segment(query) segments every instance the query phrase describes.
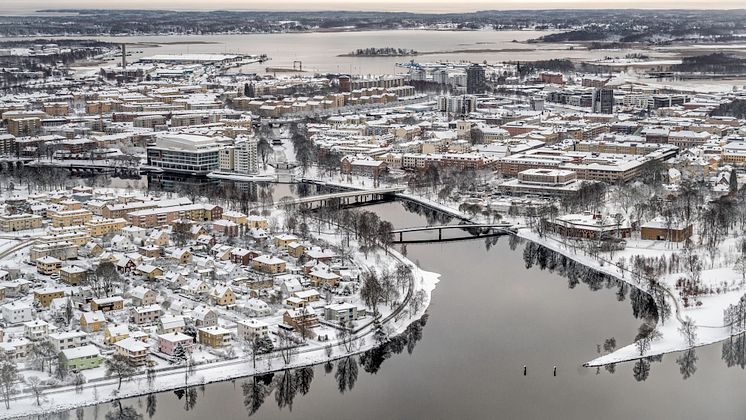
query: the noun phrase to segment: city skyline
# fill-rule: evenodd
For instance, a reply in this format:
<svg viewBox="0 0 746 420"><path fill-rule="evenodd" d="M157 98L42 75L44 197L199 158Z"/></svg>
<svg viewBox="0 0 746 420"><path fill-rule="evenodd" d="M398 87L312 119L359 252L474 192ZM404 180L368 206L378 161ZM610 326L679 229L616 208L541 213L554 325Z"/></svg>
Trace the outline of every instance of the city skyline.
<svg viewBox="0 0 746 420"><path fill-rule="evenodd" d="M207 10L266 11L323 11L328 10L417 12L418 13L460 13L484 10L558 9L735 9L743 9L743 3L737 0L724 0L716 3L697 0L659 0L651 2L642 0L626 1L611 0L603 3L574 0L479 1L455 2L443 0L411 0L404 2L391 0L371 1L367 0L357 1L327 0L323 1L307 0L295 0L281 3L258 0L220 0L207 3L195 0L157 0L153 1L139 0L128 0L114 4L106 4L104 8L98 0L60 0L52 3L42 0L10 0L5 2L4 14L13 14L28 13L42 9L64 9L77 8L100 9L137 9L194 10L203 11Z"/></svg>

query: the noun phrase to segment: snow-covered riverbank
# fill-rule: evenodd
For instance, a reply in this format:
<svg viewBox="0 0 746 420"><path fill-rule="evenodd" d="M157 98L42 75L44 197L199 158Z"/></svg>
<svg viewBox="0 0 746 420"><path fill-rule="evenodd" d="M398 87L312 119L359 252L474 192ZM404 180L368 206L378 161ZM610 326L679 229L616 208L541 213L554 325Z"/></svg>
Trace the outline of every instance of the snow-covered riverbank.
<svg viewBox="0 0 746 420"><path fill-rule="evenodd" d="M675 289L676 282L684 274L674 273L659 279L659 283L666 291L664 298L673 310L671 316L665 320L659 320L656 329L661 335L651 342L649 348L642 355L636 343L631 343L612 352L589 361L584 365L593 367L686 350L692 347L681 330L683 321L690 319L696 327L696 337L694 341L694 347L715 343L730 338L730 328L723 326L723 312L729 305L737 303L743 294L743 290L738 288L719 294L701 297L702 305L685 307L677 296ZM647 284L636 282L629 273L606 260L600 260L570 246L560 239L549 236L540 237L528 228L518 229L518 236L548 248L586 266L649 293ZM702 285L717 287L723 282L732 284L740 282L740 275L728 267L702 271ZM636 255L642 251L629 249L617 257ZM647 250L647 254L665 254L666 250Z"/></svg>

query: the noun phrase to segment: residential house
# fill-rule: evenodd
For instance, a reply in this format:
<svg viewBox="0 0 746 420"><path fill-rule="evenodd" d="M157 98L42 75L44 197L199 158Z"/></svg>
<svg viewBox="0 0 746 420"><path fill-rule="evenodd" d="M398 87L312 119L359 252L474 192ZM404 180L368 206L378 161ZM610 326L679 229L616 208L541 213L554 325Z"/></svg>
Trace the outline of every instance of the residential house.
<svg viewBox="0 0 746 420"><path fill-rule="evenodd" d="M320 323L316 314L311 310L305 309L297 310L290 309L285 311L283 315L283 322L299 331L305 329L313 328L319 325Z"/></svg>
<svg viewBox="0 0 746 420"><path fill-rule="evenodd" d="M269 274L276 274L284 272L286 269L286 262L279 258L272 256L266 255L262 255L253 259L251 263L253 269Z"/></svg>
<svg viewBox="0 0 746 420"><path fill-rule="evenodd" d="M2 312L3 318L7 325L12 325L19 324L33 320L33 309L31 305L23 302L13 301L2 306L1 310Z"/></svg>
<svg viewBox="0 0 746 420"><path fill-rule="evenodd" d="M37 270L40 274L46 275L50 275L56 273L61 269L62 265L62 261L54 257L48 255L43 257L36 259L35 264L36 262Z"/></svg>
<svg viewBox="0 0 746 420"><path fill-rule="evenodd" d="M316 287L320 287L327 286L331 288L336 288L338 285L341 277L333 272L325 270L314 270L309 273L309 277L311 286Z"/></svg>
<svg viewBox="0 0 746 420"><path fill-rule="evenodd" d="M69 348L62 350L59 357L61 362L68 370L73 372L100 367L103 362L103 360L98 349L95 345L86 345L81 347Z"/></svg>
<svg viewBox="0 0 746 420"><path fill-rule="evenodd" d="M264 321L253 319L248 320L241 320L237 321L237 334L239 339L245 341L250 341L257 337L269 337L269 325Z"/></svg>
<svg viewBox="0 0 746 420"><path fill-rule="evenodd" d="M87 274L87 270L77 266L67 266L60 268L59 273L60 277L60 281L72 286L77 286L84 282Z"/></svg>
<svg viewBox="0 0 746 420"><path fill-rule="evenodd" d="M58 352L67 349L81 347L88 344L88 333L81 331L72 331L68 332L57 332L48 334L51 343Z"/></svg>
<svg viewBox="0 0 746 420"><path fill-rule="evenodd" d="M181 248L176 248L178 249L173 249L168 252L167 255L168 258L180 265L185 265L189 263L191 259L192 255L189 250Z"/></svg>
<svg viewBox="0 0 746 420"><path fill-rule="evenodd" d="M252 298L247 300L244 306L248 311L250 316L258 317L262 317L270 315L273 312L267 303L257 298Z"/></svg>
<svg viewBox="0 0 746 420"><path fill-rule="evenodd" d="M233 291L230 286L222 285L217 285L210 291L209 298L212 304L221 306L225 306L229 307L235 305L236 297Z"/></svg>
<svg viewBox="0 0 746 420"><path fill-rule="evenodd" d="M185 320L183 316L179 315L163 315L159 320L159 326L158 331L163 334L170 333L182 333L186 326Z"/></svg>
<svg viewBox="0 0 746 420"><path fill-rule="evenodd" d="M131 297L133 305L138 306L143 306L152 305L156 303L157 293L153 290L147 288L143 286L138 286L129 291Z"/></svg>
<svg viewBox="0 0 746 420"><path fill-rule="evenodd" d="M216 312L206 306L200 305L193 309L191 315L197 327L212 327L217 325L218 321L218 317Z"/></svg>
<svg viewBox="0 0 746 420"><path fill-rule="evenodd" d="M50 332L54 327L42 320L33 320L24 323L24 336L30 340L34 341L43 339L47 337Z"/></svg>
<svg viewBox="0 0 746 420"><path fill-rule="evenodd" d="M289 244L293 242L299 242L299 238L297 236L290 234L281 234L274 237L273 239L275 246L281 249L286 250Z"/></svg>
<svg viewBox="0 0 746 420"><path fill-rule="evenodd" d="M100 310L104 312L115 311L124 309L124 299L120 296L112 296L114 297L102 298L96 298L92 299L90 303L90 307L92 311L96 311Z"/></svg>
<svg viewBox="0 0 746 420"><path fill-rule="evenodd" d="M293 242L289 244L288 245L287 250L289 255L294 258L298 259L298 258L302 257L305 250L305 246L302 244L298 242Z"/></svg>
<svg viewBox="0 0 746 420"><path fill-rule="evenodd" d="M45 307L49 307L53 300L59 298L64 297L65 293L63 289L49 288L43 288L45 289L35 290L33 295L34 297L34 302L38 302L41 306Z"/></svg>
<svg viewBox="0 0 746 420"><path fill-rule="evenodd" d="M194 344L193 337L179 332L168 333L160 334L157 341L159 351L170 356L174 354L174 350L180 345L185 349L187 353L191 352Z"/></svg>
<svg viewBox="0 0 746 420"><path fill-rule="evenodd" d="M80 317L79 322L82 329L90 333L101 331L105 328L106 324L106 319L103 311L97 310L98 311L87 312L83 312Z"/></svg>
<svg viewBox="0 0 746 420"><path fill-rule="evenodd" d="M231 341L230 331L218 326L213 326L209 327L203 327L198 329L198 338L200 343L209 347L218 348L224 347L229 345Z"/></svg>
<svg viewBox="0 0 746 420"><path fill-rule="evenodd" d="M110 325L104 329L104 344L112 345L117 342L126 338L130 337L130 332L129 328L127 324L120 324L116 325Z"/></svg>
<svg viewBox="0 0 746 420"><path fill-rule="evenodd" d="M154 281L159 277L163 275L163 270L159 267L148 264L140 264L135 269L136 273L141 276L145 279L149 281Z"/></svg>
<svg viewBox="0 0 746 420"><path fill-rule="evenodd" d="M32 345L33 345L31 341L25 338L15 338L5 342L0 342L0 353L9 360L22 360L26 358L30 352Z"/></svg>
<svg viewBox="0 0 746 420"><path fill-rule="evenodd" d="M354 321L365 316L366 312L364 309L360 309L355 305L348 303L341 303L328 305L324 308L324 318L328 321L338 323L346 323L349 321Z"/></svg>
<svg viewBox="0 0 746 420"><path fill-rule="evenodd" d="M149 347L142 341L132 337L129 337L115 342L114 345L116 354L126 356L130 363L136 366L141 366L145 364L148 358L149 351Z"/></svg>
<svg viewBox="0 0 746 420"><path fill-rule="evenodd" d="M152 305L136 307L130 309L130 321L138 325L155 325L158 321L162 314L162 310L161 306L157 304Z"/></svg>

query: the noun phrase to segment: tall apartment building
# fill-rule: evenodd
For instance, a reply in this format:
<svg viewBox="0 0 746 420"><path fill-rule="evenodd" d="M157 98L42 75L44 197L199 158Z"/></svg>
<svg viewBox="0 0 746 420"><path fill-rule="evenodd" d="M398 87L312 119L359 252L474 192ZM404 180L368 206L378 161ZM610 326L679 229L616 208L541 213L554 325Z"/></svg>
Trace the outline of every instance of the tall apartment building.
<svg viewBox="0 0 746 420"><path fill-rule="evenodd" d="M235 152L234 171L242 173L246 173L250 174L258 172L257 149L257 141L254 137L237 141L235 145Z"/></svg>
<svg viewBox="0 0 746 420"><path fill-rule="evenodd" d="M224 171L233 171L235 164L235 146L228 146L220 150L219 155L219 170Z"/></svg>
<svg viewBox="0 0 746 420"><path fill-rule="evenodd" d="M593 95L592 104L592 108L594 113L610 114L613 113L614 97L613 93L613 89L609 88L594 88Z"/></svg>
<svg viewBox="0 0 746 420"><path fill-rule="evenodd" d="M485 92L486 83L485 76L485 71L483 67L477 64L473 64L466 69L467 78L467 94L481 94Z"/></svg>
<svg viewBox="0 0 746 420"><path fill-rule="evenodd" d="M16 118L8 119L7 123L8 131L11 134L17 137L35 136L41 131L41 119L37 117L27 117L25 118Z"/></svg>

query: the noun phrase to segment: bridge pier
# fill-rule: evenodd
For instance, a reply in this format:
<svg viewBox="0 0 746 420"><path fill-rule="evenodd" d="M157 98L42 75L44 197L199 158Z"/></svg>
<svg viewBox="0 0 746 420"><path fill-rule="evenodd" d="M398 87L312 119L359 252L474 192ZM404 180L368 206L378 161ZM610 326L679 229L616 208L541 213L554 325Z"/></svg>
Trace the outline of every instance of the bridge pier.
<svg viewBox="0 0 746 420"><path fill-rule="evenodd" d="M439 228L438 231L438 239L439 241L442 240L442 228Z"/></svg>

